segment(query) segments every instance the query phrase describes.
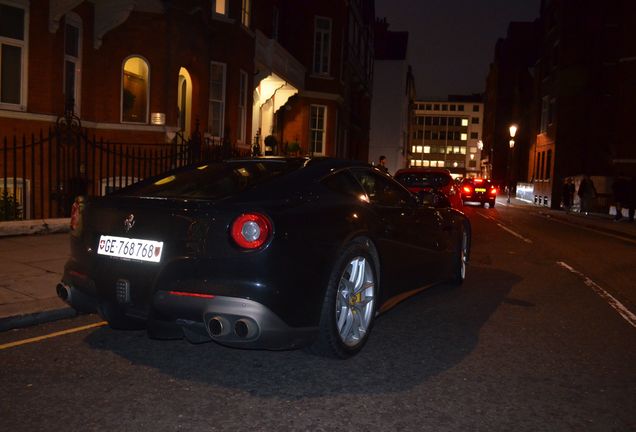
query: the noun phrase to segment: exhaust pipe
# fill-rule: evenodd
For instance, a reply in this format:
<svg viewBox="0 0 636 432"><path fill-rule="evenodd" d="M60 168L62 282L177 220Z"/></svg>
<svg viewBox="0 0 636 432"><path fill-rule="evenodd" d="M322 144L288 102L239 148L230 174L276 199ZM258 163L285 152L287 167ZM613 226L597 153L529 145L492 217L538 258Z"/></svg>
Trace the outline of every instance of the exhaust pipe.
<svg viewBox="0 0 636 432"><path fill-rule="evenodd" d="M59 283L56 287L56 291L59 298L69 304L71 304L71 295L72 291L69 285L68 285L64 283Z"/></svg>
<svg viewBox="0 0 636 432"><path fill-rule="evenodd" d="M208 331L211 336L216 337L222 336L228 333L228 327L225 320L221 316L216 316L209 319L207 327Z"/></svg>
<svg viewBox="0 0 636 432"><path fill-rule="evenodd" d="M255 327L251 321L243 318L236 321L234 327L234 333L240 338L248 338L253 337L256 331Z"/></svg>

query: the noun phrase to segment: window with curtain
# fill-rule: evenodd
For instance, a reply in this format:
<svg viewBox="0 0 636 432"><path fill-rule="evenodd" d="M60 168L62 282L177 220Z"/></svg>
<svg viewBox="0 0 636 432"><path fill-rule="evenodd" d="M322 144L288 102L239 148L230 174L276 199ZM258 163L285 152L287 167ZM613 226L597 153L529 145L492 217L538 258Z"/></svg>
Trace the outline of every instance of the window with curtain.
<svg viewBox="0 0 636 432"><path fill-rule="evenodd" d="M330 55L331 33L331 19L322 17L316 17L315 20L314 43L314 51L313 72L322 75L329 75L330 71Z"/></svg>
<svg viewBox="0 0 636 432"><path fill-rule="evenodd" d="M310 137L311 153L315 155L325 155L325 142L326 134L325 136L326 124L326 113L327 107L322 105L311 105L310 110Z"/></svg>
<svg viewBox="0 0 636 432"><path fill-rule="evenodd" d="M123 122L130 123L148 123L149 89L149 66L144 58L137 56L132 56L124 61L122 76L122 94L121 99L122 113L121 117Z"/></svg>
<svg viewBox="0 0 636 432"><path fill-rule="evenodd" d="M81 22L81 18L74 14L66 15L65 32L64 69L64 90L65 103L71 103L75 113L80 114L81 70L81 37L82 33Z"/></svg>
<svg viewBox="0 0 636 432"><path fill-rule="evenodd" d="M246 127L247 105L247 99L248 77L247 73L241 69L240 74L239 97L238 112L238 141L244 143L246 142Z"/></svg>
<svg viewBox="0 0 636 432"><path fill-rule="evenodd" d="M242 0L241 17L241 21L242 25L248 28L250 27L251 15L251 6L252 1L250 0Z"/></svg>
<svg viewBox="0 0 636 432"><path fill-rule="evenodd" d="M211 61L210 67L209 109L208 116L207 132L214 137L223 137L225 97L226 64Z"/></svg>
<svg viewBox="0 0 636 432"><path fill-rule="evenodd" d="M28 10L25 1L25 6L18 6L16 2L9 4L0 1L0 107L11 109L20 109L20 106L26 104L26 87L25 76L27 57L25 53L28 46L26 27Z"/></svg>

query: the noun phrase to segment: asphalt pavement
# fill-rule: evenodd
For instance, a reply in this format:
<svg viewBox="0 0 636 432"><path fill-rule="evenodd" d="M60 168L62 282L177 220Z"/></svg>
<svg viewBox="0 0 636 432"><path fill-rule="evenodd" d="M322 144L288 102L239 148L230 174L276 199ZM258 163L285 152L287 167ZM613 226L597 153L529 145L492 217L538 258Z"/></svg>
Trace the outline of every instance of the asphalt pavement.
<svg viewBox="0 0 636 432"><path fill-rule="evenodd" d="M64 265L69 255L70 245L68 230L68 219L53 219L49 220L14 222L0 222L0 331L33 325L73 316L76 312L57 297L55 287L62 277ZM501 206L528 207L528 210L537 211L548 217L636 242L636 223L629 223L626 218L617 222L609 214L592 214L586 215L539 207L514 198L510 204L506 204L505 199L499 199L497 205Z"/></svg>

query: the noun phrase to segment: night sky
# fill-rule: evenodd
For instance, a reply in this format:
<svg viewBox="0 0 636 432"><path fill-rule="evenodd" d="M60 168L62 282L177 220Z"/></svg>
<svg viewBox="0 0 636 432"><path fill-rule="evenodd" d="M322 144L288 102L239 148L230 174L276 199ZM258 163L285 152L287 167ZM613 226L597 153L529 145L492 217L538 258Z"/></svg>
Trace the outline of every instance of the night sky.
<svg viewBox="0 0 636 432"><path fill-rule="evenodd" d="M480 93L484 91L489 65L493 58L495 44L498 38L505 37L508 25L512 21L532 21L539 16L540 0L376 0L376 14L378 18L386 17L389 24L389 31L409 31L409 51L410 63L413 67L415 77L418 99L444 99L450 94L465 94Z"/></svg>

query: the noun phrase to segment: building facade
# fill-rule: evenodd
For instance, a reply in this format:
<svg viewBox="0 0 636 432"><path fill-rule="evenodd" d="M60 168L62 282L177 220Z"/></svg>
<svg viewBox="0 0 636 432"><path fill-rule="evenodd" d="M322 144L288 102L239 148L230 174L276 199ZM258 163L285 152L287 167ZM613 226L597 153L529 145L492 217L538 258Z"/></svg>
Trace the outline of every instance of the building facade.
<svg viewBox="0 0 636 432"><path fill-rule="evenodd" d="M431 101L419 100L414 103L414 108L411 119L411 130L409 144L408 167L432 167L449 169L453 177L475 177L483 175L480 163L481 159L481 154L484 106L480 94L471 96L451 96L445 101Z"/></svg>
<svg viewBox="0 0 636 432"><path fill-rule="evenodd" d="M589 176L594 183L596 191L592 211L607 212L612 203L612 183L616 176L636 176L636 152L630 127L634 106L636 43L636 5L630 0L591 1L542 0L539 20L534 23L512 23L506 39L498 42L495 57L487 82L485 144L494 148L494 175L502 176L508 166L513 174L512 180L524 187L524 197L538 205L559 208L563 202L564 183L573 182L577 191L582 177ZM523 133L507 166L499 162L507 153L504 146L509 137L506 131L511 122L518 123L518 133ZM579 208L579 198L574 194L574 208Z"/></svg>
<svg viewBox="0 0 636 432"><path fill-rule="evenodd" d="M389 24L384 20L376 20L375 35L375 52L373 98L371 114L371 125L369 151L369 158L371 162L377 163L380 156L385 156L387 160L386 165L390 173L394 173L398 170L407 166L407 159L411 111L415 97L415 87L413 74L409 63L408 48L408 32L388 31Z"/></svg>
<svg viewBox="0 0 636 432"><path fill-rule="evenodd" d="M82 134L92 137L93 148L100 142L122 146L119 161L139 165L138 157L126 157L126 146L141 152L139 145L165 147L165 152L188 143L195 136L206 145L231 148L234 154L283 154L330 156L367 160L373 71L373 49L374 1L310 0L183 0L175 3L157 0L0 0L0 140L11 144L56 128L60 119L73 118L81 122ZM47 203L51 196L75 190L69 183L91 183L99 194L113 186L101 187L104 178L89 178L85 161L79 162L70 180L52 172L72 163L58 158L57 148L36 153L34 143L31 150L13 151L10 144L1 149L9 163L0 167L0 192L14 196L25 209L29 201L31 209L22 216L40 214L33 208L57 208ZM138 180L142 174L127 176L123 183Z"/></svg>

